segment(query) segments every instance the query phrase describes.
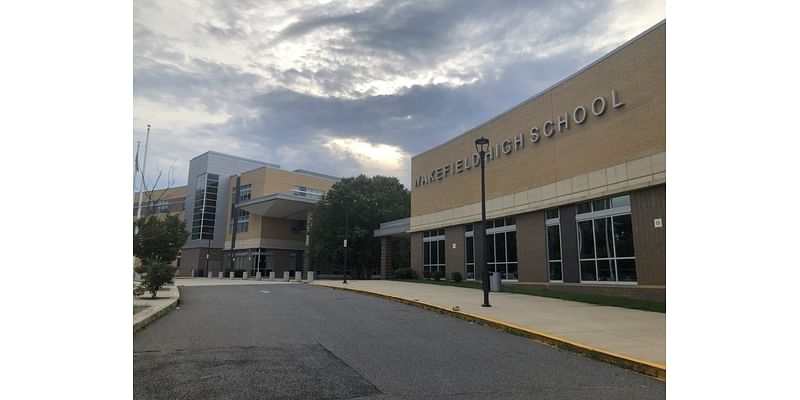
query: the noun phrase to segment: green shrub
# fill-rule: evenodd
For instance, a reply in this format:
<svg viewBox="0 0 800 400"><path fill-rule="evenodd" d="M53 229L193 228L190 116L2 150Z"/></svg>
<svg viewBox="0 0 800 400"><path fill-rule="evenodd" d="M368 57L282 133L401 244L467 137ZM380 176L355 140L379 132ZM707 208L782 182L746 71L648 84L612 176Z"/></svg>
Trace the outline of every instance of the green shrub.
<svg viewBox="0 0 800 400"><path fill-rule="evenodd" d="M443 273L439 271L435 271L431 274L431 278L436 281L438 281L444 278L445 277L444 273Z"/></svg>
<svg viewBox="0 0 800 400"><path fill-rule="evenodd" d="M149 258L142 261L142 265L136 268L136 272L141 274L141 281L138 287L134 290L134 294L147 292L151 293L151 297L154 298L159 290L165 285L173 280L176 272L176 268L169 264L163 262L157 258Z"/></svg>
<svg viewBox="0 0 800 400"><path fill-rule="evenodd" d="M452 281L459 283L463 280L463 278L460 272L454 272L450 275L452 276Z"/></svg>
<svg viewBox="0 0 800 400"><path fill-rule="evenodd" d="M396 279L415 279L416 277L416 273L413 269L409 268L398 268L400 269L396 269L393 273L393 278Z"/></svg>
<svg viewBox="0 0 800 400"><path fill-rule="evenodd" d="M431 273L428 271L423 271L423 278L426 279L430 279L431 277Z"/></svg>

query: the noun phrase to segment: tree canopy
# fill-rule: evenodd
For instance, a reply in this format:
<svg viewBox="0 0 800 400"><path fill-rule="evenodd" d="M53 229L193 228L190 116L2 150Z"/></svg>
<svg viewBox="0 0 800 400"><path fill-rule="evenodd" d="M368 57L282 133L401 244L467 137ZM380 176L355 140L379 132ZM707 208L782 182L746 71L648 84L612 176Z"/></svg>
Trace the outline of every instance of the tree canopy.
<svg viewBox="0 0 800 400"><path fill-rule="evenodd" d="M138 232L134 237L134 255L142 259L148 259L159 260L165 263L169 263L175 260L179 251L185 243L189 235L185 227L185 223L176 215L171 215L164 217L160 217L152 215L135 222L138 226Z"/></svg>
<svg viewBox="0 0 800 400"><path fill-rule="evenodd" d="M313 212L309 229L311 240L310 254L312 263L334 263L341 271L344 264L344 256L343 239L348 238L348 270L353 271L353 275L358 278L367 276L372 267L376 267L380 261L380 238L373 238L373 232L383 222L404 218L410 216L410 192L394 177L376 176L369 178L363 175L355 177L345 178L336 183L322 198ZM346 218L348 222L349 233L345 236Z"/></svg>

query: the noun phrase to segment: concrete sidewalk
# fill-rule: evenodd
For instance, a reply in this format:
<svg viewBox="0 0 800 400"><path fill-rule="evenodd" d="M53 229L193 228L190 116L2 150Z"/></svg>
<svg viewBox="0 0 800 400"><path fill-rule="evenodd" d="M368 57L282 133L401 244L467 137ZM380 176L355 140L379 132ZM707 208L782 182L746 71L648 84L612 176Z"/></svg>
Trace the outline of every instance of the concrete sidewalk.
<svg viewBox="0 0 800 400"><path fill-rule="evenodd" d="M481 307L483 297L482 290L439 285L390 281L373 280L369 281L350 281L346 285L339 281L314 281L314 285L364 292L430 308L459 317L475 320L498 328L507 329L541 342L579 352L583 354L664 379L666 375L666 314L582 303L534 296L508 293L490 293L490 307Z"/></svg>
<svg viewBox="0 0 800 400"><path fill-rule="evenodd" d="M176 308L179 300L180 294L176 285L171 284L163 287L157 293L155 299L151 299L150 293L146 293L141 297L133 297L133 305L143 305L148 307L133 315L133 332L135 333L167 313Z"/></svg>

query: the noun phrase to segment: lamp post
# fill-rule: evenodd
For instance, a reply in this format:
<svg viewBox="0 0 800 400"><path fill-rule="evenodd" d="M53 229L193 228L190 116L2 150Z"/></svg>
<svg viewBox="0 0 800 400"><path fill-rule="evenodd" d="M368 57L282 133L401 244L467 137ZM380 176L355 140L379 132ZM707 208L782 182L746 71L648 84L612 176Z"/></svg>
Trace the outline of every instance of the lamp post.
<svg viewBox="0 0 800 400"><path fill-rule="evenodd" d="M489 146L489 140L482 136L474 141L480 158L481 174L481 228L479 232L483 249L483 256L481 260L482 276L483 274L482 285L484 296L484 301L481 307L492 307L489 303L489 275L487 261L488 248L486 238L486 218L485 195L485 158L486 152Z"/></svg>
<svg viewBox="0 0 800 400"><path fill-rule="evenodd" d="M347 267L348 243L347 243L349 224L349 209L348 211L350 197L345 195L344 199L346 204L345 205L345 227L344 251L345 251L344 258L344 277L343 284L347 284Z"/></svg>

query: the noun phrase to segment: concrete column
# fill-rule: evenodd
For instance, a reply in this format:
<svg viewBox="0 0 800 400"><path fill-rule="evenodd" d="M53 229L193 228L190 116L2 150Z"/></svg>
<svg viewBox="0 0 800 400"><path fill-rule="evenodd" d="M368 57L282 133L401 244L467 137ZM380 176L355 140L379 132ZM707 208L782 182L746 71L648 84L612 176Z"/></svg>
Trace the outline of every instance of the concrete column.
<svg viewBox="0 0 800 400"><path fill-rule="evenodd" d="M307 281L309 282L313 282L314 280L314 276L315 272L313 271L308 271L307 274Z"/></svg>
<svg viewBox="0 0 800 400"><path fill-rule="evenodd" d="M288 271L284 271L283 274L283 281L288 282L290 279L290 272Z"/></svg>
<svg viewBox="0 0 800 400"><path fill-rule="evenodd" d="M381 247L380 266L381 274L383 279L389 279L393 278L393 271L391 263L392 257L392 242L390 236L385 236L381 238Z"/></svg>
<svg viewBox="0 0 800 400"><path fill-rule="evenodd" d="M243 274L243 278L241 279L246 280L247 280L249 275L248 271L244 271Z"/></svg>
<svg viewBox="0 0 800 400"><path fill-rule="evenodd" d="M262 275L260 271L257 271L256 276L256 280L262 280Z"/></svg>
<svg viewBox="0 0 800 400"><path fill-rule="evenodd" d="M275 279L275 273L274 271L270 271L269 273L269 277L267 278L271 281L274 281Z"/></svg>
<svg viewBox="0 0 800 400"><path fill-rule="evenodd" d="M224 275L224 274L221 270L218 274L218 278L221 279L223 279Z"/></svg>

